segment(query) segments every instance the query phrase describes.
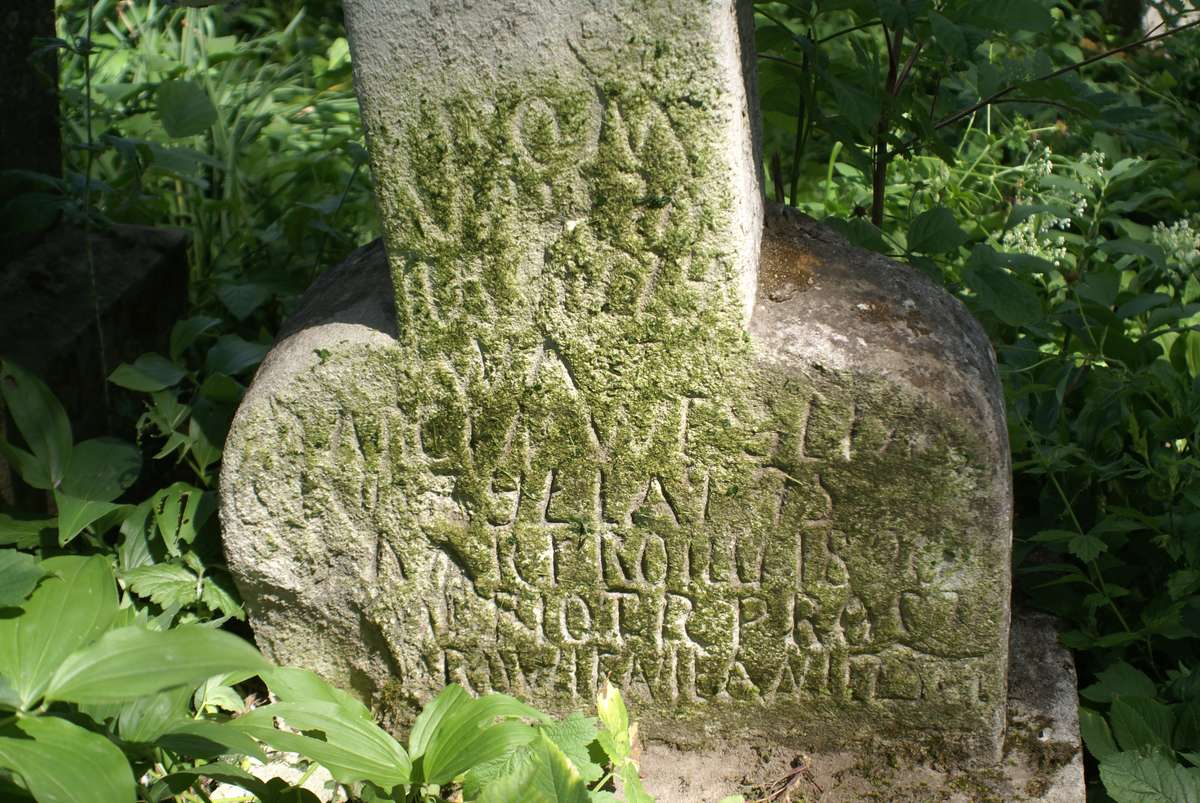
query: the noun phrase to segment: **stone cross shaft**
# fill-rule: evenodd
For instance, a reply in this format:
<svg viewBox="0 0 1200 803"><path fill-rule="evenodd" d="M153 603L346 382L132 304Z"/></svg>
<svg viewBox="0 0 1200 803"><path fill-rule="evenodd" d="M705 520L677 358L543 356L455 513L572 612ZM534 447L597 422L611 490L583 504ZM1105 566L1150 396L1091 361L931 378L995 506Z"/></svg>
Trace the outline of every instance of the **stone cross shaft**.
<svg viewBox="0 0 1200 803"><path fill-rule="evenodd" d="M249 390L229 438L221 483L226 549L262 648L281 661L301 662L406 716L450 681L477 693L500 690L559 712L588 707L604 677L623 688L648 738L719 751L722 744L783 744L800 749L853 747L868 737L935 746L973 760L999 757L1006 695L1010 528L1008 449L995 363L984 335L962 306L917 273L851 247L793 212L763 210L758 176L749 5L723 0L346 0L347 23L384 228L390 279L377 284L378 251L366 251L321 279Z"/></svg>

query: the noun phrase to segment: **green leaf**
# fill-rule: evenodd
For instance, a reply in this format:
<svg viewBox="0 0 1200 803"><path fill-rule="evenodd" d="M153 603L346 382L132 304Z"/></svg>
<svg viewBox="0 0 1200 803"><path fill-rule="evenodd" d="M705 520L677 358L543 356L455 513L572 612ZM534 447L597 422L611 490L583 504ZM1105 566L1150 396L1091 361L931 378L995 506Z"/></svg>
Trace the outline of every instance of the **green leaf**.
<svg viewBox="0 0 1200 803"><path fill-rule="evenodd" d="M46 490L59 486L69 461L73 442L70 425L61 403L41 380L20 368L10 361L0 361L0 394L29 450L5 449L5 456L15 464L24 481L35 488ZM21 459L14 460L13 456L21 457L21 452L32 455L33 460ZM8 444L0 437L0 443Z"/></svg>
<svg viewBox="0 0 1200 803"><path fill-rule="evenodd" d="M1080 695L1086 699L1096 702L1108 703L1119 697L1154 697L1156 692L1155 684L1147 675L1125 662L1121 661L1114 664L1097 674L1097 682L1081 690Z"/></svg>
<svg viewBox="0 0 1200 803"><path fill-rule="evenodd" d="M56 671L46 691L46 698L79 703L121 702L181 685L194 687L216 674L239 671L258 671L271 666L252 645L235 635L199 625L186 625L171 630L153 631L134 626L126 627L107 633L94 644L69 656Z"/></svg>
<svg viewBox="0 0 1200 803"><path fill-rule="evenodd" d="M60 556L42 561L42 568L49 572L22 607L22 615L0 619L0 674L8 678L20 697L24 708L41 698L50 678L70 654L99 637L109 626L117 612L117 590L108 559L103 557Z"/></svg>
<svg viewBox="0 0 1200 803"><path fill-rule="evenodd" d="M94 501L76 498L55 490L54 497L59 513L58 523L59 545L63 546L71 542L78 534L110 513L123 506L107 502Z"/></svg>
<svg viewBox="0 0 1200 803"><path fill-rule="evenodd" d="M171 331L169 349L171 361L177 361L181 359L185 351L202 335L220 324L220 320L214 317L206 316L195 316L176 322Z"/></svg>
<svg viewBox="0 0 1200 803"><path fill-rule="evenodd" d="M163 563L138 567L125 572L124 579L131 590L137 595L148 598L163 608L168 608L175 605L184 606L197 601L201 579L181 565L170 563Z"/></svg>
<svg viewBox="0 0 1200 803"><path fill-rule="evenodd" d="M201 602L211 610L220 612L222 615L244 620L245 614L234 592L222 585L231 582L226 578L220 582L210 575L203 578L201 590Z"/></svg>
<svg viewBox="0 0 1200 803"><path fill-rule="evenodd" d="M636 764L631 761L623 765L619 774L623 793L626 803L655 803L654 798L645 790Z"/></svg>
<svg viewBox="0 0 1200 803"><path fill-rule="evenodd" d="M1108 545L1097 536L1080 534L1073 537L1068 545L1068 550L1082 561L1087 562L1094 561L1100 554L1108 549Z"/></svg>
<svg viewBox="0 0 1200 803"><path fill-rule="evenodd" d="M177 796L201 779L205 778L238 786L256 796L265 803L275 799L267 785L255 776L235 765L219 762L215 762L194 767L178 767L155 783L151 791L157 800L166 800L168 795Z"/></svg>
<svg viewBox="0 0 1200 803"><path fill-rule="evenodd" d="M1085 707L1079 707L1079 713L1080 731L1085 744L1090 752L1098 759L1102 760L1118 751L1107 722L1102 714Z"/></svg>
<svg viewBox="0 0 1200 803"><path fill-rule="evenodd" d="M1125 751L1152 748L1171 749L1174 716L1170 707L1156 700L1146 697L1119 697L1113 703L1110 712L1111 727L1118 745Z"/></svg>
<svg viewBox="0 0 1200 803"><path fill-rule="evenodd" d="M38 583L47 573L37 559L30 555L9 549L2 549L0 553L0 608L19 605L31 594Z"/></svg>
<svg viewBox="0 0 1200 803"><path fill-rule="evenodd" d="M235 335L223 335L208 351L206 361L207 371L224 373L230 376L235 376L258 365L270 350L268 346L247 341Z"/></svg>
<svg viewBox="0 0 1200 803"><path fill-rule="evenodd" d="M335 705L341 709L343 716L374 724L374 717L366 706L350 694L331 685L310 670L293 667L277 667L261 673L263 679L279 701L300 703L311 702L321 702Z"/></svg>
<svg viewBox="0 0 1200 803"><path fill-rule="evenodd" d="M136 796L134 777L129 764L121 750L103 736L86 730L63 719L51 716L25 717L0 732L0 766L10 770L20 777L34 798L41 803L134 803Z"/></svg>
<svg viewBox="0 0 1200 803"><path fill-rule="evenodd" d="M184 483L175 483L155 494L152 501L156 524L169 552L174 555L180 555L179 542L193 543L199 530L215 511L216 506L214 494Z"/></svg>
<svg viewBox="0 0 1200 803"><path fill-rule="evenodd" d="M190 694L187 688L180 687L159 693L145 696L119 706L119 712L117 716L117 732L123 741L135 743L151 743L175 724L190 717Z"/></svg>
<svg viewBox="0 0 1200 803"><path fill-rule="evenodd" d="M156 93L157 106L164 128L169 136L175 138L191 136L202 133L212 126L217 119L217 111L203 88L195 82L183 80L169 80L161 83Z"/></svg>
<svg viewBox="0 0 1200 803"><path fill-rule="evenodd" d="M478 803L510 803L515 800L524 803L586 803L589 799L587 786L563 752L544 734L540 734L532 746L532 759L520 774L509 776L489 785L480 798Z"/></svg>
<svg viewBox="0 0 1200 803"><path fill-rule="evenodd" d="M1145 755L1134 752L1125 752L1112 755L1100 763L1099 772L1107 793L1117 803L1200 803L1200 769L1183 767L1166 756L1156 752Z"/></svg>
<svg viewBox="0 0 1200 803"><path fill-rule="evenodd" d="M17 517L6 514L0 512L0 545L10 545L22 549L38 546L45 537L56 534L57 525L56 518L39 518Z"/></svg>
<svg viewBox="0 0 1200 803"><path fill-rule="evenodd" d="M186 376L186 371L158 353L147 353L138 357L133 364L122 363L109 375L109 381L121 387L142 392L150 392L159 391L175 385Z"/></svg>
<svg viewBox="0 0 1200 803"><path fill-rule="evenodd" d="M972 252L972 256L963 274L963 281L976 295L981 306L991 311L1003 322L1011 326L1022 326L1038 321L1042 315L1040 297L1033 287L1015 277L995 263L994 253L985 246L977 246Z"/></svg>
<svg viewBox="0 0 1200 803"><path fill-rule="evenodd" d="M75 445L60 490L67 495L88 501L109 502L115 500L137 480L142 466L142 453L133 443L115 438L104 437L84 441Z"/></svg>
<svg viewBox="0 0 1200 803"><path fill-rule="evenodd" d="M267 758L253 738L230 724L201 719L188 719L175 723L155 740L158 745L180 756L210 760L220 756L233 754L253 757L266 764Z"/></svg>
<svg viewBox="0 0 1200 803"><path fill-rule="evenodd" d="M921 213L909 225L907 239L908 250L915 253L936 254L952 252L967 242L969 236L958 225L952 213L945 207L938 206Z"/></svg>
<svg viewBox="0 0 1200 803"><path fill-rule="evenodd" d="M627 710L620 691L606 680L597 696L597 710L598 716L605 729L599 740L611 760L618 765L631 755L633 747L633 739Z"/></svg>
<svg viewBox="0 0 1200 803"><path fill-rule="evenodd" d="M589 754L589 746L595 739L598 733L596 720L585 716L579 712L574 712L563 719L540 728L541 732L563 752L578 771L585 783L592 783L602 776L602 768L592 760Z"/></svg>
<svg viewBox="0 0 1200 803"><path fill-rule="evenodd" d="M930 12L929 19L932 33L937 44L955 59L966 59L970 54L966 39L960 28L944 16L935 12Z"/></svg>
<svg viewBox="0 0 1200 803"><path fill-rule="evenodd" d="M258 708L232 721L230 725L278 750L298 753L324 766L339 783L369 781L387 789L399 784L408 783L411 773L411 761L401 745L374 723L355 718L347 718L342 707L334 703L314 702L278 703ZM290 728L302 731L320 731L322 738L275 729L274 718L282 719Z"/></svg>
<svg viewBox="0 0 1200 803"><path fill-rule="evenodd" d="M422 710L415 723L410 738L410 753L415 761L420 756L424 782L436 784L445 783L474 766L492 761L533 740L538 732L525 723L512 719L519 717L544 723L550 721L548 716L506 695L494 693L474 699L456 684L451 684Z"/></svg>

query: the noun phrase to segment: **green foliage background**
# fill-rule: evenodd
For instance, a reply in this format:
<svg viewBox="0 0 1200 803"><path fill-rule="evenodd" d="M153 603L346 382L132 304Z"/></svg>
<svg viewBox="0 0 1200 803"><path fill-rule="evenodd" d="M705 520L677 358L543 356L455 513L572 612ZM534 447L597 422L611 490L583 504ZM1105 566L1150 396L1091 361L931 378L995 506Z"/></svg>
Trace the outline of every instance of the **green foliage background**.
<svg viewBox="0 0 1200 803"><path fill-rule="evenodd" d="M1057 614L1081 674L1081 723L1089 754L1089 800L1200 800L1200 215L1200 32L1178 2L1158 3L1178 31L1137 47L1088 0L774 0L755 4L768 195L826 221L856 244L897 257L936 278L973 310L994 342L1005 386L1016 488L1014 569L1018 602ZM114 438L74 443L65 414L18 366L3 366L5 401L17 433L0 450L24 481L53 499L50 511L0 511L0 604L24 610L54 589L55 561L105 558L97 586L116 590L122 625L161 636L242 616L221 560L212 491L227 423L279 324L317 273L378 233L338 3L324 0L251 6L67 0L59 4L59 52L66 177L22 177L31 190L4 211L0 231L42 230L60 218L101 228L113 221L184 227L191 232L189 314L172 329L169 350L114 368L110 381L146 396L136 438L154 457L143 466L142 448ZM96 702L71 690L53 708L37 673L0 665L0 768L15 765L4 728L44 728L51 744L70 726L121 746L149 800L157 783L202 783L194 764L220 756L173 750L167 729L132 740L138 711L169 692L123 693L125 713L86 709ZM233 662L225 679L188 678L166 721L221 724L239 707L247 666ZM599 767L579 750L597 739L546 725L521 745L530 767L570 767L600 795ZM351 705L333 690L263 675L295 717L343 719L380 748L368 713L320 708ZM505 764L454 776L481 800L532 773L508 752ZM627 751L606 746L608 774L638 777ZM137 476L160 478L150 499L129 499ZM242 731L283 750L268 719ZM339 761L319 743L300 751L331 768ZM216 761L208 777L236 777L237 767ZM62 649L87 651L98 632Z"/></svg>

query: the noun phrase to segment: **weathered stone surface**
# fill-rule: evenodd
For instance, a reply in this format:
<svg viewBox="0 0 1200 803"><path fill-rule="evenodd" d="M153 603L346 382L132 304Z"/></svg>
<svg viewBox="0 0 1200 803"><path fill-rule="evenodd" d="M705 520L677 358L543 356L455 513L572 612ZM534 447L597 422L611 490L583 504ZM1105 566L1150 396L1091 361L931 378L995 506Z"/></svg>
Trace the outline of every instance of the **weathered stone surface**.
<svg viewBox="0 0 1200 803"><path fill-rule="evenodd" d="M990 761L1001 755L1007 669L1009 525L1008 453L994 363L983 334L961 306L916 272L854 249L799 216L772 214L759 260L758 201L733 5L712 0L508 2L433 8L365 1L347 4L358 77L385 219L395 311L388 310L381 251L364 251L324 280L263 366L238 415L224 454L222 515L228 555L263 649L282 661L304 663L394 709L411 709L449 681L479 692L498 688L558 711L588 706L603 676L621 685L648 735L694 749L738 742L840 747L880 738Z"/></svg>
<svg viewBox="0 0 1200 803"><path fill-rule="evenodd" d="M754 800L786 788L792 800L834 803L1084 803L1086 795L1077 711L1076 677L1070 653L1059 645L1053 620L1043 614L1016 613L1012 624L1006 736L1002 761L993 766L965 767L935 750L916 751L883 743L855 751L802 752L802 744L764 749L761 745L742 744L724 745L721 752L680 750L657 741L643 745L641 767L647 788L660 803L692 803L718 800L739 792Z"/></svg>

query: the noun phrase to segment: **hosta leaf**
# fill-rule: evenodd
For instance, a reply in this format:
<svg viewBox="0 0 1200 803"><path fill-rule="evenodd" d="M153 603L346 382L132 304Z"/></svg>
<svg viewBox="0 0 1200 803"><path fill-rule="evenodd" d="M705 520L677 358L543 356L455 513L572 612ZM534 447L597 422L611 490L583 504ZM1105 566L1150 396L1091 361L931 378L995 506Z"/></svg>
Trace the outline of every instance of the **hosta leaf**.
<svg viewBox="0 0 1200 803"><path fill-rule="evenodd" d="M338 704L326 702L305 702L301 703L277 703L259 708L232 721L230 725L278 750L299 753L324 766L339 783L370 781L386 789L408 782L411 772L411 763L403 747L374 723L348 717ZM302 731L320 731L324 739L277 729L273 724L277 716L291 728Z"/></svg>
<svg viewBox="0 0 1200 803"><path fill-rule="evenodd" d="M251 756L266 764L267 758L253 738L230 724L201 719L187 719L175 723L156 739L157 744L179 755L192 758L213 759L219 756L233 754Z"/></svg>
<svg viewBox="0 0 1200 803"><path fill-rule="evenodd" d="M70 458L73 440L70 425L63 407L57 398L40 379L9 361L0 361L0 395L35 461L34 465L18 466L24 481L37 488L47 490L57 486L61 481Z"/></svg>
<svg viewBox="0 0 1200 803"><path fill-rule="evenodd" d="M69 656L54 675L46 692L46 698L81 703L121 702L181 685L195 687L213 675L227 672L263 670L271 666L252 645L232 634L198 625L186 625L171 630L153 631L134 626L121 628L106 634L93 645Z"/></svg>
<svg viewBox="0 0 1200 803"><path fill-rule="evenodd" d="M1200 803L1200 769L1183 767L1165 755L1155 752L1148 754L1131 752L1113 754L1100 763L1099 772L1107 793L1117 803Z"/></svg>
<svg viewBox="0 0 1200 803"><path fill-rule="evenodd" d="M21 604L32 592L41 578L46 575L46 571L37 559L30 555L9 549L2 549L0 553L0 608Z"/></svg>
<svg viewBox="0 0 1200 803"><path fill-rule="evenodd" d="M103 502L109 502L116 499L136 481L143 465L141 451L132 443L119 439L106 437L87 440L75 445L61 487L63 493L80 499Z"/></svg>
<svg viewBox="0 0 1200 803"><path fill-rule="evenodd" d="M512 718L530 719L544 723L550 721L548 716L506 695L493 693L474 699L456 684L450 684L439 696L429 703L418 717L410 737L410 752L414 759L420 756L424 782L438 784L445 783L475 765L490 762L533 740L537 734L533 728Z"/></svg>
<svg viewBox="0 0 1200 803"><path fill-rule="evenodd" d="M41 567L52 574L43 579L21 608L21 616L0 618L0 675L7 677L25 706L40 698L50 678L71 653L98 638L110 625L117 611L117 590L108 559L102 557L61 556L44 560Z"/></svg>
<svg viewBox="0 0 1200 803"><path fill-rule="evenodd" d="M190 692L185 686L156 694L142 697L121 706L117 719L117 731L123 741L137 743L147 743L152 742L165 732L173 725L190 717L189 704Z"/></svg>
<svg viewBox="0 0 1200 803"><path fill-rule="evenodd" d="M164 563L133 568L124 574L124 578L130 589L139 596L147 597L165 609L173 605L187 605L197 600L200 579L188 569L176 564Z"/></svg>
<svg viewBox="0 0 1200 803"><path fill-rule="evenodd" d="M0 766L10 770L20 777L35 799L41 803L134 803L136 792L133 773L122 751L105 737L91 732L60 718L49 716L25 717L0 732Z"/></svg>
<svg viewBox="0 0 1200 803"><path fill-rule="evenodd" d="M0 514L0 545L11 545L21 549L38 546L46 535L56 536L57 523L55 518L39 518L17 517L6 514Z"/></svg>
<svg viewBox="0 0 1200 803"><path fill-rule="evenodd" d="M237 766L226 763L215 762L201 766L177 768L156 782L151 791L160 800L165 800L167 795L178 795L189 788L200 779L208 779L235 785L257 796L263 801L272 800L271 791L264 782Z"/></svg>
<svg viewBox="0 0 1200 803"><path fill-rule="evenodd" d="M261 674L272 693L282 702L324 702L338 706L346 717L374 723L374 718L366 706L348 693L331 685L309 670L293 667L277 667Z"/></svg>

